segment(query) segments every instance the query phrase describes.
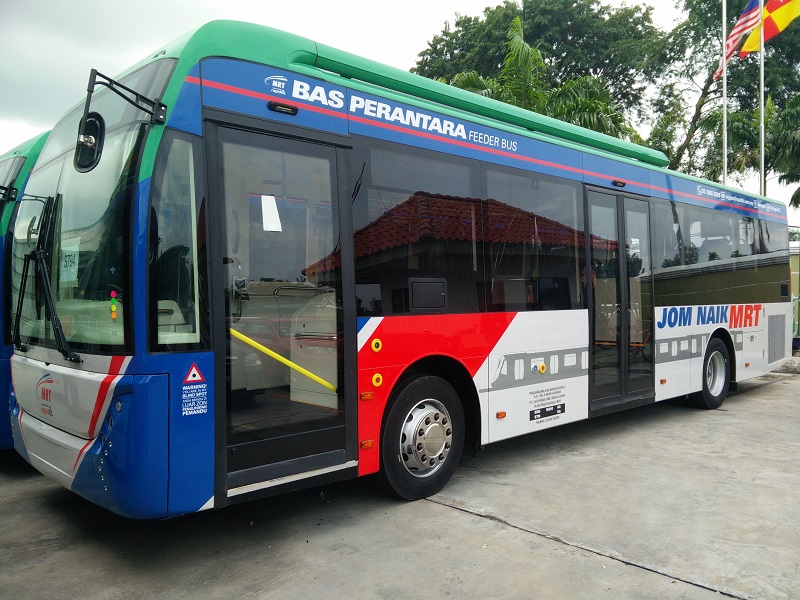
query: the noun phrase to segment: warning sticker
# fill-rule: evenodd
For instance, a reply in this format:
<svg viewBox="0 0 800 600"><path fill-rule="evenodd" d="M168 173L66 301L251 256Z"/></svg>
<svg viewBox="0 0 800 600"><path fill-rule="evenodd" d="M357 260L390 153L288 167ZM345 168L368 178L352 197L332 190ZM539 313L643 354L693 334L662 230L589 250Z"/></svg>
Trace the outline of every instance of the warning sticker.
<svg viewBox="0 0 800 600"><path fill-rule="evenodd" d="M208 386L202 374L195 364L192 365L183 382L182 391L182 416L201 414L208 413Z"/></svg>
<svg viewBox="0 0 800 600"><path fill-rule="evenodd" d="M201 383L205 382L204 378L194 362L183 382L184 384Z"/></svg>

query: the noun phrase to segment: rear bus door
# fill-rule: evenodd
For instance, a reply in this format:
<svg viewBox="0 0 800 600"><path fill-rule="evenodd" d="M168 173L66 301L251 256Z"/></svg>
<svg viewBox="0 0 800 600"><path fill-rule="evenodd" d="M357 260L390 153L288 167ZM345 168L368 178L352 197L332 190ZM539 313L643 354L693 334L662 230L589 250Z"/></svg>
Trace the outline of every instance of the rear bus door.
<svg viewBox="0 0 800 600"><path fill-rule="evenodd" d="M343 295L340 208L340 182L345 161L344 151L332 145L265 133L209 124L207 128L212 220L212 326L216 359L217 437L217 504L223 492L229 500L234 496L316 476L341 477L355 466L355 413L346 406L345 357L345 319Z"/></svg>
<svg viewBox="0 0 800 600"><path fill-rule="evenodd" d="M648 204L645 200L608 192L590 189L587 193L587 209L589 240L589 263L592 277L586 277L591 302L590 319L591 364L590 385L590 411L597 415L626 406L642 404L654 401L654 383L652 326L653 310Z"/></svg>

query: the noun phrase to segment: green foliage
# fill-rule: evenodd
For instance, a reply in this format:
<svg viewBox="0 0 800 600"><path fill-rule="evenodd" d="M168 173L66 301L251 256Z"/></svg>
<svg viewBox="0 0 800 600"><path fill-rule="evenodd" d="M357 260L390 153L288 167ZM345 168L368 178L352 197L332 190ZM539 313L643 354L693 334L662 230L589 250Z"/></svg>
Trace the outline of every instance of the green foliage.
<svg viewBox="0 0 800 600"><path fill-rule="evenodd" d="M441 78L450 80L461 72L474 71L487 78L495 78L499 76L505 54L506 35L514 18L519 15L520 10L516 3L509 0L505 0L503 4L484 10L484 18L456 15L453 28L446 22L442 32L434 36L427 49L419 53L419 60L412 72L434 79Z"/></svg>
<svg viewBox="0 0 800 600"><path fill-rule="evenodd" d="M452 79L459 72L474 70L486 77L497 78L503 68L505 35L515 18L519 17L532 45L538 49L546 66L549 85L553 87L564 81L590 75L605 78L613 96L626 109L638 108L648 86L659 71L660 62L656 59L662 48L660 31L652 24L651 8L639 6L611 8L592 0L523 0L522 5L506 0L501 5L484 9L484 18L456 16L453 29L446 23L444 30L431 40L412 71L427 77Z"/></svg>
<svg viewBox="0 0 800 600"><path fill-rule="evenodd" d="M685 104L682 98L675 90L675 83L663 87L660 92L652 101L652 107L654 118L649 137L646 142L648 146L661 151L671 158L678 144L681 131L685 128L687 120L685 110Z"/></svg>
<svg viewBox="0 0 800 600"><path fill-rule="evenodd" d="M654 113L658 115L649 142L666 153L671 159L670 167L712 179L720 179L723 169L722 142L722 80L714 81L712 75L718 66L721 49L721 4L716 0L683 0L682 7L686 12L685 19L667 36L666 41L672 52L664 66L658 99L653 103ZM765 92L769 99L765 109L766 134L765 155L765 171L779 177L783 183L800 182L800 149L792 136L797 134L798 115L797 97L800 90L800 77L796 57L800 51L800 27L790 28L766 44ZM736 56L730 61L728 69L728 158L730 170L740 178L759 170L760 141L758 103L758 52L743 59ZM670 105L670 99L692 99L694 106L686 106L682 117L677 112L658 110ZM732 28L740 13L729 6L727 32ZM678 133L680 137L664 135L665 131ZM664 141L672 145L671 149L663 147ZM796 195L794 202L800 203L800 195Z"/></svg>
<svg viewBox="0 0 800 600"><path fill-rule="evenodd" d="M765 105L765 138L764 169L767 175L777 176L782 184L800 183L800 95L790 100L783 109L779 108L771 98L767 98ZM750 112L742 110L728 114L728 163L731 170L741 175L760 173L760 114L758 110ZM722 175L722 108L714 108L701 119L701 129L713 143L709 146L703 165L703 176L716 180ZM790 204L800 207L800 195L796 190Z"/></svg>
<svg viewBox="0 0 800 600"><path fill-rule="evenodd" d="M658 62L654 60L661 48L661 32L653 25L651 7L640 5L613 8L593 0L523 0L523 24L533 45L539 48L553 75L554 83L589 75L602 77L606 80L614 98L627 109L635 109L641 102L649 83L654 80L658 72Z"/></svg>
<svg viewBox="0 0 800 600"><path fill-rule="evenodd" d="M501 5L485 9L482 17L456 17L453 29L446 25L421 54L414 72L451 81L460 73L472 71L485 79L483 84L464 88L597 130L636 140L640 139L620 110L650 133L644 144L661 151L670 158L670 168L716 180L722 174L721 122L722 82L712 79L722 50L720 0L679 0L685 17L669 32L654 27L650 8L639 5L612 8L596 0L505 0ZM783 183L800 183L800 71L797 60L800 55L800 20L766 44L765 90L772 103L767 109L767 171ZM729 128L729 165L734 177L743 178L757 168L758 144L757 125L759 52L742 59L734 57L728 68ZM745 0L741 6L729 3L727 31L733 27ZM521 23L519 39L510 41L505 34L512 29L516 17ZM800 187L792 196L791 205L800 207ZM520 35L524 26L528 43Z"/></svg>
<svg viewBox="0 0 800 600"><path fill-rule="evenodd" d="M501 71L497 79L481 76L475 71L467 71L455 75L449 83L453 86L512 104L516 106L617 137L639 140L638 135L626 120L623 111L617 107L604 79L589 76L566 80L562 86L551 87L549 83L549 70L537 48L533 48L525 42L520 18L516 17L512 21L505 47L506 51Z"/></svg>

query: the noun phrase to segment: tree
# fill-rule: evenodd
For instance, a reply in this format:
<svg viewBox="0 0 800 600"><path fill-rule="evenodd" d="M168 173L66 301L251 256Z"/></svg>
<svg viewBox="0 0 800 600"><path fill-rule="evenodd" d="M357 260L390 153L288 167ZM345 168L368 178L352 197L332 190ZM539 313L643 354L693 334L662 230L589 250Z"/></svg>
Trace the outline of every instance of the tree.
<svg viewBox="0 0 800 600"><path fill-rule="evenodd" d="M447 23L441 34L434 36L412 71L427 77L452 79L457 73L471 70L489 78L498 78L503 67L505 34L510 28L514 18L519 17L533 47L538 48L547 67L547 76L551 86L555 86L558 82L590 75L604 78L613 96L626 109L637 109L640 105L647 86L654 80L660 65L656 55L664 47L658 42L663 35L652 23L651 8L640 6L613 8L601 4L596 0L523 0L522 5L506 0L500 6L484 9L484 19L457 15L453 30Z"/></svg>
<svg viewBox="0 0 800 600"><path fill-rule="evenodd" d="M800 97L796 96L788 101L782 109L770 97L765 100L765 130L764 169L766 177L765 193L769 193L768 182L777 178L782 184L800 183ZM728 114L728 163L730 171L741 177L759 173L761 168L760 110L740 110ZM699 129L703 138L710 141L698 166L703 176L716 181L721 177L723 169L722 152L722 134L723 118L721 106L715 106L699 119ZM790 202L791 206L800 207L800 187L794 193Z"/></svg>
<svg viewBox="0 0 800 600"><path fill-rule="evenodd" d="M656 115L649 138L645 143L664 151L670 158L670 168L717 180L722 173L721 126L722 80L714 81L713 74L718 66L721 49L721 6L718 0L682 0L686 18L660 40L661 50L655 53L664 60L658 86L659 92L651 102L651 112ZM755 145L744 131L752 132L751 122L758 106L758 57L756 52L743 60L736 57L730 62L728 78L731 160L736 162L734 169L742 173L752 168L753 149L758 152L758 134ZM795 58L800 52L800 28L786 31L767 44L767 59L769 66L765 79L766 94L772 98L773 109L779 114L800 91L800 75ZM787 148L776 149L767 151L776 158L771 168L785 182L800 181L800 174L793 170L798 155ZM736 13L729 13L729 32L738 17ZM687 107L681 111L678 104L682 103ZM773 140L785 139L784 133Z"/></svg>
<svg viewBox="0 0 800 600"><path fill-rule="evenodd" d="M415 71L426 76L452 78L459 72L474 71L490 83L504 85L500 78L505 54L503 33L508 31L515 16L520 18L532 47L538 50L546 69L541 76L547 84L543 89L554 89L585 76L597 76L605 80L610 95L649 136L644 143L665 153L670 159L670 168L695 175L716 179L722 171L721 130L714 122L721 114L722 84L713 78L722 51L720 0L680 0L685 18L670 31L661 31L653 25L650 10L641 6L610 8L595 0L522 0L521 4L506 0L502 5L484 10L483 18L458 17L453 31L448 26L421 54ZM783 145L766 151L772 158L771 173L785 183L800 183L799 134L792 124L790 103L800 95L800 70L796 59L800 54L800 20L767 43L765 88L777 115L786 113L768 139ZM736 57L730 62L728 79L729 113L733 127L744 127L758 108L758 52L743 59ZM738 146L746 137L731 135L731 152L738 165L747 165L753 146ZM728 12L728 32L739 16L735 8ZM800 189L792 197L792 206L800 206ZM742 166L742 174L753 168ZM554 114L551 107L544 114Z"/></svg>
<svg viewBox="0 0 800 600"><path fill-rule="evenodd" d="M487 78L497 78L502 67L506 37L508 31L514 18L520 14L519 6L510 0L505 0L503 4L484 10L484 18L456 15L453 28L446 22L443 31L435 36L428 44L428 48L418 54L419 58L415 67L411 71L429 78L450 80L459 73L474 71Z"/></svg>
<svg viewBox="0 0 800 600"><path fill-rule="evenodd" d="M627 109L636 110L640 105L648 86L657 77L659 62L656 58L663 47L660 43L663 34L652 23L652 9L648 6L638 5L613 8L594 0L523 0L523 24L533 45L538 47L551 70L554 82L574 79L588 75L604 78L614 98Z"/></svg>
<svg viewBox="0 0 800 600"><path fill-rule="evenodd" d="M450 82L451 85L568 122L617 137L638 140L638 135L626 120L623 112L616 104L604 80L600 77L586 76L568 80L554 87L549 84L549 70L540 52L525 42L520 17L515 17L509 30L502 70L497 79L480 76L476 71L469 71L455 75Z"/></svg>

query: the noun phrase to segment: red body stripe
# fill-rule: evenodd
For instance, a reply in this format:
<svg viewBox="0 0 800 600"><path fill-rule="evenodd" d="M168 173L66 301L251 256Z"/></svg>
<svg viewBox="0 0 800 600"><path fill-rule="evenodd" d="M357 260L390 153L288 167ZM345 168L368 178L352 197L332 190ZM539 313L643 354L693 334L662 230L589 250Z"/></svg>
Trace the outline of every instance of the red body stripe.
<svg viewBox="0 0 800 600"><path fill-rule="evenodd" d="M376 444L370 449L359 448L359 476L377 472L380 465L379 455L381 424L389 396L398 379L409 366L428 355L447 356L462 364L465 369L473 378L514 319L516 313L497 312L471 315L397 316L383 319L370 338L383 341L380 352L373 351L369 342L358 353L358 392L375 392L374 399L358 402L358 441L373 440ZM382 381L377 387L372 381L375 374L380 375ZM425 345L419 342L421 335L425 340Z"/></svg>
<svg viewBox="0 0 800 600"><path fill-rule="evenodd" d="M88 447L93 443L94 439L89 439L86 443L80 450L73 466L73 473L74 473L76 469L81 458L85 452Z"/></svg>
<svg viewBox="0 0 800 600"><path fill-rule="evenodd" d="M108 375L103 380L99 388L88 431L89 437L94 437L96 427L105 398L112 383L117 376L126 358L125 356L116 356L111 359Z"/></svg>

